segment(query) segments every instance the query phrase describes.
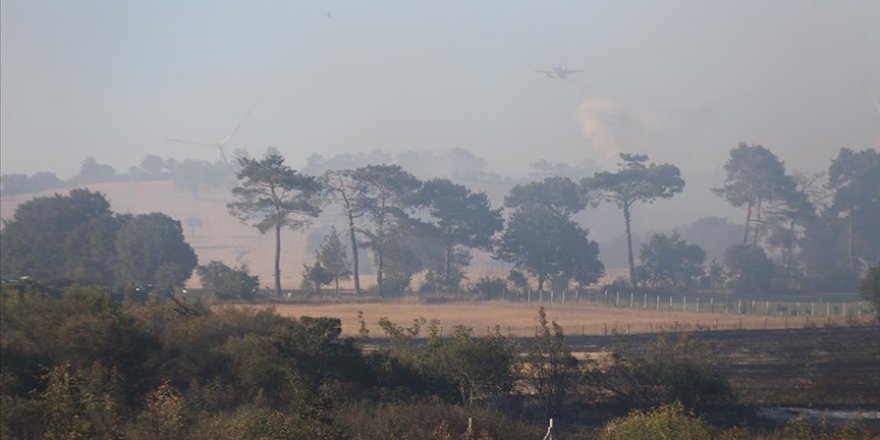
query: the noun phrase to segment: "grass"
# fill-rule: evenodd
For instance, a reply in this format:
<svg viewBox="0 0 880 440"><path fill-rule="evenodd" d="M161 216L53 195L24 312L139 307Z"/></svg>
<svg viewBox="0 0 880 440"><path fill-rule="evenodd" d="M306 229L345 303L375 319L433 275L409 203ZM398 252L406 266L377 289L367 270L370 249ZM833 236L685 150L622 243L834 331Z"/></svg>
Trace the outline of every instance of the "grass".
<svg viewBox="0 0 880 440"><path fill-rule="evenodd" d="M484 334L499 326L502 333L517 336L533 336L537 325L537 310L540 305L544 305L548 319L557 322L570 335L599 335L607 333L649 333L674 330L695 330L772 329L795 328L846 324L846 320L838 315L831 318L803 316L773 316L746 314L669 311L646 308L613 307L586 303L550 304L511 302L506 301L460 302L440 304L425 304L410 300L390 302L317 304L283 304L271 306L281 315L289 317L312 316L334 317L342 320L343 335L356 336L360 327L359 312L363 312L363 319L372 336L384 336L378 325L379 319L385 317L398 324L407 325L421 316L428 320L437 320L442 327L451 331L452 326L461 325L473 328L476 334ZM868 323L872 316L865 314L861 320ZM245 307L271 307L261 305Z"/></svg>

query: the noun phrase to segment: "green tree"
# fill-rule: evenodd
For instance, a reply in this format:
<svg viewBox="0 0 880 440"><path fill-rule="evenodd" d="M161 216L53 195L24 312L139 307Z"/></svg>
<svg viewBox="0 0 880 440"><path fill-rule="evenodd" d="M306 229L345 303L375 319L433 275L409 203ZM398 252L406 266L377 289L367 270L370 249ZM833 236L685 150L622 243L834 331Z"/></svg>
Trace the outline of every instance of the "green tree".
<svg viewBox="0 0 880 440"><path fill-rule="evenodd" d="M381 252L382 264L383 284L377 295L384 296L398 296L404 294L411 285L412 276L426 268L426 262L438 260L440 246L433 236L425 234L419 224L403 217L400 222L384 230L385 244ZM377 242L368 242L366 246L374 251L375 263L379 266L379 253L376 249Z"/></svg>
<svg viewBox="0 0 880 440"><path fill-rule="evenodd" d="M670 288L690 288L703 273L702 266L706 257L705 251L697 245L689 244L680 238L676 232L668 236L664 234L654 234L650 239L649 243L642 247L640 257L641 264L639 268L640 278L650 283L655 287Z"/></svg>
<svg viewBox="0 0 880 440"><path fill-rule="evenodd" d="M323 243L318 253L318 259L321 264L332 277L335 284L335 291L337 296L339 296L339 279L350 279L352 272L349 268L349 263L346 251L334 226L332 226L330 231L324 239Z"/></svg>
<svg viewBox="0 0 880 440"><path fill-rule="evenodd" d="M767 256L763 249L754 245L735 245L726 251L724 261L728 269L731 286L734 290L741 293L754 292L764 292L769 289L774 270L772 261Z"/></svg>
<svg viewBox="0 0 880 440"><path fill-rule="evenodd" d="M505 197L504 203L506 207L520 209L528 209L538 207L544 207L555 213L568 216L583 210L586 206L585 199L574 182L567 177L556 177L548 177L541 181L532 182L525 185L518 185L511 189L509 195Z"/></svg>
<svg viewBox="0 0 880 440"><path fill-rule="evenodd" d="M799 260L804 266L805 277L815 289L826 290L841 290L854 288L855 284L848 258L847 222L826 209L816 220L807 226L802 242L802 249L799 255Z"/></svg>
<svg viewBox="0 0 880 440"><path fill-rule="evenodd" d="M359 188L358 181L353 178L354 170L331 170L324 173L321 177L321 181L324 192L323 199L340 204L347 218L349 239L352 252L352 273L356 295L361 296L361 291L359 272L359 256L356 224L362 216L366 214L366 205L359 203L358 198Z"/></svg>
<svg viewBox="0 0 880 440"><path fill-rule="evenodd" d="M852 279L857 280L864 264L873 265L880 264L880 208L880 190L880 155L873 149L856 152L845 148L840 150L837 157L832 162L828 171L828 188L833 191L833 200L828 212L832 216L845 219L846 262Z"/></svg>
<svg viewBox="0 0 880 440"><path fill-rule="evenodd" d="M122 223L117 234L115 246L118 260L118 272L121 281L137 284L157 284L164 288L169 288L179 286L190 277L197 263L197 257L191 246L184 239L181 223L160 212L140 215L122 217Z"/></svg>
<svg viewBox="0 0 880 440"><path fill-rule="evenodd" d="M0 195L9 196L19 194L38 192L63 187L64 184L54 173L48 172L38 172L29 177L24 174L7 174L0 176Z"/></svg>
<svg viewBox="0 0 880 440"><path fill-rule="evenodd" d="M723 258L724 252L731 246L735 244L741 243L742 231L742 226L733 223L725 218L719 217L702 217L687 225L681 226L676 228L679 233L680 237L684 240L697 245L704 249L709 259L714 258Z"/></svg>
<svg viewBox="0 0 880 440"><path fill-rule="evenodd" d="M46 383L45 389L39 396L37 403L44 418L42 426L29 427L44 429L40 438L66 440L102 438L106 439L119 438L121 434L118 423L121 414L119 399L106 389L108 384L96 381L89 377L70 370L70 365L64 364L53 368L42 378Z"/></svg>
<svg viewBox="0 0 880 440"><path fill-rule="evenodd" d="M167 169L164 161L160 156L149 154L142 158L138 168L136 170L136 176L148 180L157 180L166 176L166 171Z"/></svg>
<svg viewBox="0 0 880 440"><path fill-rule="evenodd" d="M112 166L104 164L99 164L94 157L89 156L82 162L79 174L73 178L71 180L77 183L96 183L113 181L116 177L116 172Z"/></svg>
<svg viewBox="0 0 880 440"><path fill-rule="evenodd" d="M669 164L647 164L648 156L620 153L621 161L618 172L597 172L591 177L586 178L581 181L582 191L595 203L602 201L613 202L623 211L627 241L627 251L630 274L630 282L633 288L637 290L638 282L632 248L632 236L631 232L632 216L631 210L634 204L641 202L652 203L655 199L670 198L683 190L685 183L680 176L680 171L676 166Z"/></svg>
<svg viewBox="0 0 880 440"><path fill-rule="evenodd" d="M0 232L0 272L4 278L15 278L26 276L41 280L57 280L63 278L65 267L71 267L65 261L65 244L77 229L99 218L108 218L113 216L109 203L103 194L85 189L73 189L67 196L56 194L52 196L35 198L18 206L11 220L4 222L4 226Z"/></svg>
<svg viewBox="0 0 880 440"><path fill-rule="evenodd" d="M259 287L259 277L255 275L250 275L247 266L242 266L239 268L232 268L219 261L211 261L209 264L197 266L196 271L200 278L203 286L205 289L215 294L217 298L224 299L237 299L239 298L248 300L253 299L256 291Z"/></svg>
<svg viewBox="0 0 880 440"><path fill-rule="evenodd" d="M859 286L859 290L863 298L873 303L877 317L878 323L880 323L880 266L870 268L860 282Z"/></svg>
<svg viewBox="0 0 880 440"><path fill-rule="evenodd" d="M493 209L485 193L473 193L465 186L454 183L447 179L432 179L423 184L416 198L418 205L427 209L429 223L439 236L444 246L443 283L445 288L452 289L457 288L459 280L451 278L451 270L456 246L491 250L493 235L503 227L500 209Z"/></svg>
<svg viewBox="0 0 880 440"><path fill-rule="evenodd" d="M312 265L304 264L302 274L303 276L304 286L313 287L318 295L322 294L321 293L322 286L330 284L334 279L333 273L323 266L319 258L316 258L316 260Z"/></svg>
<svg viewBox="0 0 880 440"><path fill-rule="evenodd" d="M498 333L481 338L471 337L471 328L457 327L453 339L447 341L427 359L436 364L451 378L458 388L462 402L469 408L482 401L487 401L506 394L513 389L518 369L518 351L516 345Z"/></svg>
<svg viewBox="0 0 880 440"><path fill-rule="evenodd" d="M507 281L511 282L519 290L521 295L527 295L529 290L529 281L523 272L513 269L509 271Z"/></svg>
<svg viewBox="0 0 880 440"><path fill-rule="evenodd" d="M746 206L746 216L742 244L747 244L749 240L749 232L753 222L755 225L752 238L752 245L759 245L759 236L762 231L762 215L767 205L780 201L787 201L795 190L795 183L785 172L784 164L768 149L759 145L748 145L741 142L738 147L730 151L730 156L724 166L727 174L724 186L712 190L717 196L725 198L729 203L736 207Z"/></svg>
<svg viewBox="0 0 880 440"><path fill-rule="evenodd" d="M244 157L239 159L241 170L236 174L241 184L232 190L233 195L237 200L226 205L230 213L244 223L249 223L263 234L271 230L275 232L275 250L274 267L275 289L276 295L281 296L280 267L281 239L281 229L286 228L295 230L305 226L320 213L316 198L320 190L320 185L315 178L303 175L284 164L284 158L278 155L267 155L261 161Z"/></svg>
<svg viewBox="0 0 880 440"><path fill-rule="evenodd" d="M540 326L538 333L532 340L524 362L529 366L529 373L526 377L526 381L535 391L535 395L539 401L546 417L558 417L562 410L568 391L574 387L579 376L578 361L571 353L562 329L556 322L548 323L543 305L538 312L538 318Z"/></svg>
<svg viewBox="0 0 880 440"><path fill-rule="evenodd" d="M794 189L784 198L779 202L767 206L764 224L768 234L766 240L766 244L769 248L781 251L781 263L780 267L783 282L790 287L796 287L796 282L802 278L801 266L797 260L797 251L801 247L806 229L817 220L816 205L809 199L817 180L823 175L817 174L812 176L797 175L791 178L795 184Z"/></svg>
<svg viewBox="0 0 880 440"><path fill-rule="evenodd" d="M170 440L179 439L187 431L186 408L186 401L183 395L166 381L147 396L147 402L146 409L139 416L139 424L133 430L133 440Z"/></svg>
<svg viewBox="0 0 880 440"><path fill-rule="evenodd" d="M83 284L111 286L117 284L119 262L116 247L116 239L125 217L105 215L93 219L87 223L77 226L67 237L64 242L64 276L69 280Z"/></svg>
<svg viewBox="0 0 880 440"><path fill-rule="evenodd" d="M355 197L353 204L357 206L357 211L366 213L361 218L360 232L367 238L366 243L374 253L376 261L378 293L382 295L385 276L385 255L389 245L400 237L397 233L406 230L401 227L410 221L408 213L412 206L414 196L421 186L421 181L397 165L369 165L355 170L350 174L355 183Z"/></svg>
<svg viewBox="0 0 880 440"><path fill-rule="evenodd" d="M703 275L700 280L701 287L705 289L718 289L722 287L726 277L723 266L717 262L716 258L712 258L705 270Z"/></svg>
<svg viewBox="0 0 880 440"><path fill-rule="evenodd" d="M514 264L517 269L527 271L538 280L538 292L542 295L544 283L553 277L562 276L569 278L575 277L583 284L594 282L604 273L604 267L598 259L598 244L588 238L588 231L582 228L563 214L554 212L546 208L532 208L516 211L510 219L496 246L496 254L498 258Z"/></svg>

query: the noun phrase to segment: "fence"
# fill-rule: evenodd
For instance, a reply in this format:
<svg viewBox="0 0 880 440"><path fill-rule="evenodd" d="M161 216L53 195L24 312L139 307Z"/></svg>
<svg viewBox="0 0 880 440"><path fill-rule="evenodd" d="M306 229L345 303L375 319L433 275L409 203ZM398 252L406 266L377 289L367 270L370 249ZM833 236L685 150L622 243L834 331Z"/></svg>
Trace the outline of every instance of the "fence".
<svg viewBox="0 0 880 440"><path fill-rule="evenodd" d="M835 316L860 320L863 315L874 313L874 307L870 302L860 301L827 302L823 300L815 301L786 301L733 298L722 298L698 296L687 296L636 294L632 292L622 292L583 293L579 291L569 292L564 290L560 292L529 293L518 298L510 296L505 290L502 299L537 303L562 304L581 303L610 306L615 308L648 309L656 311L670 311L700 313L717 313L743 315L748 314L790 316L830 317Z"/></svg>

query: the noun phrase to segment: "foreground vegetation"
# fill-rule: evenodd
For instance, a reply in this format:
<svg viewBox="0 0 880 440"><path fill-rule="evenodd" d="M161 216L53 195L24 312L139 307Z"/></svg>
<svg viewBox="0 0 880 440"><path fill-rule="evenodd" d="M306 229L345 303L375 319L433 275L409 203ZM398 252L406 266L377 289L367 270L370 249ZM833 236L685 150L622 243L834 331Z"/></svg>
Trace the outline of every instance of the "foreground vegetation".
<svg viewBox="0 0 880 440"><path fill-rule="evenodd" d="M381 326L390 343L365 352L366 333L357 338L342 338L339 320L327 318L284 318L271 310L211 309L167 292L155 293L142 302L135 294L74 285L58 291L29 282L2 286L0 398L0 434L5 438L153 438L430 439L465 438L536 439L546 433L548 417L555 420L554 435L563 438L612 438L633 423L610 419L638 409L631 417L655 417L652 408L663 414L684 415L713 435L756 434L746 429L732 430L726 425L743 423L747 418L731 419L713 426L703 420L719 420L714 414L734 414L736 399L726 373L706 346L690 338L661 338L644 349L615 348L610 359L590 361L573 357L563 330L538 310L538 335L521 345L498 332L478 338L467 327L456 328L453 337L439 338L437 324L420 318L405 327L383 319ZM781 439L783 426L776 432L760 434Z"/></svg>

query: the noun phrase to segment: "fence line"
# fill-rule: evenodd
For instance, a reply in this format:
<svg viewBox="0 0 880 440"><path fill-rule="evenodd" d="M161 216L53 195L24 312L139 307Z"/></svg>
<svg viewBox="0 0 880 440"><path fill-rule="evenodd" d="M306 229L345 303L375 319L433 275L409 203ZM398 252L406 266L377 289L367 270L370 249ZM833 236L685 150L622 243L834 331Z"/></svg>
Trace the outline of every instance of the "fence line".
<svg viewBox="0 0 880 440"><path fill-rule="evenodd" d="M805 316L841 316L849 318L861 319L862 315L872 313L874 309L871 303L866 301L851 301L829 302L822 300L809 302L793 301L779 301L763 300L763 304L755 299L745 303L742 298L730 299L722 303L716 304L715 297L709 297L709 305L705 304L704 297L694 295L689 303L687 295L680 295L680 301L676 301L674 295L649 295L656 297L655 311L667 311L705 313L718 313L742 315L753 314L772 316L776 315ZM584 303L592 305L603 305L619 308L648 308L649 294L643 294L642 302L636 303L633 292L629 292L629 302L621 302L621 292L616 290L612 296L607 290L600 294L575 292L574 303ZM553 304L557 303L554 292L542 293L534 300L530 293L523 298L501 297L508 301L542 304L546 303ZM561 293L561 304L565 304L566 292L564 289ZM661 299L665 300L668 296L668 306L661 306Z"/></svg>

